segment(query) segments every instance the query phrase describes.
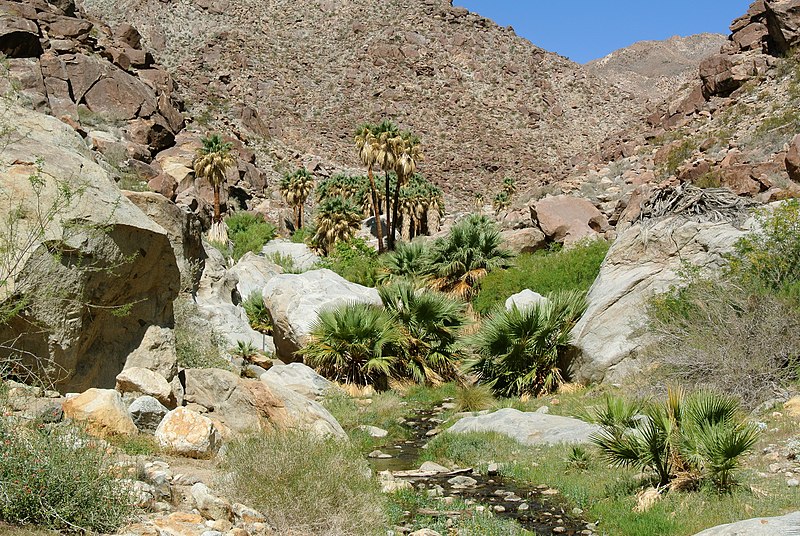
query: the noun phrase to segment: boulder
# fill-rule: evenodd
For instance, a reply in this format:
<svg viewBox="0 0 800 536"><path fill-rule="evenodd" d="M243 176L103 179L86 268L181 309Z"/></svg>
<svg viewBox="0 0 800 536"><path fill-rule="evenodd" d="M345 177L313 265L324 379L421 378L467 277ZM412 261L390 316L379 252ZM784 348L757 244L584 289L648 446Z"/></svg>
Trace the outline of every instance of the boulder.
<svg viewBox="0 0 800 536"><path fill-rule="evenodd" d="M0 214L4 219L13 211L53 210L54 221L46 224L45 236L26 245L17 244L19 261L8 289L29 296L35 307L31 307L0 328L0 340L16 340L15 347L29 356L40 356L26 363L39 373L47 375L62 392L79 392L91 387L112 388L130 353L139 347L150 326L171 326L173 322L172 304L179 290L179 271L165 231L122 195L113 180L94 160L83 140L75 131L55 118L13 106L14 127L26 135L14 137L4 151L4 158L10 163L0 178ZM36 222L36 218L19 219L19 237L24 236ZM53 176L77 193L67 200ZM37 176L45 180L37 196L34 191L30 176ZM34 155L39 155L41 164L34 162Z"/></svg>
<svg viewBox="0 0 800 536"><path fill-rule="evenodd" d="M128 409L134 423L141 432L150 434L154 434L163 418L165 417L169 410L157 400L151 396L145 395L137 398L132 402Z"/></svg>
<svg viewBox="0 0 800 536"><path fill-rule="evenodd" d="M13 3L5 2L0 7L0 51L8 58L39 57L43 51L39 38L39 30L36 24L24 16L23 7L17 7ZM31 18L35 18L35 14Z"/></svg>
<svg viewBox="0 0 800 536"><path fill-rule="evenodd" d="M283 273L283 269L268 258L248 252L240 258L236 265L230 270L237 278L236 288L241 298L245 300L253 293L261 293L268 280L274 276Z"/></svg>
<svg viewBox="0 0 800 536"><path fill-rule="evenodd" d="M521 310L535 305L542 302L546 304L549 300L544 296L530 289L525 289L520 292L509 297L505 302L505 308L510 311L514 305Z"/></svg>
<svg viewBox="0 0 800 536"><path fill-rule="evenodd" d="M770 39L770 52L781 56L789 51L800 42L800 0L772 0L764 3L767 27Z"/></svg>
<svg viewBox="0 0 800 536"><path fill-rule="evenodd" d="M233 511L232 506L228 502L212 493L210 489L205 484L198 482L191 487L190 492L196 508L204 518L211 520L218 520L233 521Z"/></svg>
<svg viewBox="0 0 800 536"><path fill-rule="evenodd" d="M640 224L634 225L621 234L611 247L587 296L588 309L571 333L574 348L577 352L574 368L575 380L588 382L617 381L622 375L636 368L631 366L638 352L650 340L641 330L645 323L647 302L650 298L682 282L679 273L684 263L697 266L702 270L716 270L724 264L723 256L746 231L724 222L694 222L679 216L673 216L644 227Z"/></svg>
<svg viewBox="0 0 800 536"><path fill-rule="evenodd" d="M81 394L67 399L62 404L65 417L84 424L88 433L101 437L117 435L134 435L138 431L120 395L117 391L109 389L100 389L92 388Z"/></svg>
<svg viewBox="0 0 800 536"><path fill-rule="evenodd" d="M524 228L522 229L507 230L501 232L502 246L506 249L518 253L532 253L546 247L546 238L543 232L537 228Z"/></svg>
<svg viewBox="0 0 800 536"><path fill-rule="evenodd" d="M306 244L302 243L294 243L285 239L277 239L271 241L264 246L261 253L264 257L271 258L278 256L291 259L296 270L301 271L311 270L317 263L320 260L318 256L312 252Z"/></svg>
<svg viewBox="0 0 800 536"><path fill-rule="evenodd" d="M546 237L550 240L569 245L576 243L582 239L599 237L609 229L609 225L605 216L589 201L585 199L566 195L560 195L542 199L531 204L530 209L532 219L539 227Z"/></svg>
<svg viewBox="0 0 800 536"><path fill-rule="evenodd" d="M157 373L145 368L137 367L130 367L125 369L116 377L116 385L115 389L121 393L137 396L144 395L148 395L153 397L166 406L174 406L175 402L170 385L165 378Z"/></svg>
<svg viewBox="0 0 800 536"><path fill-rule="evenodd" d="M159 425L155 433L155 437L161 447L179 455L195 458L205 458L213 456L220 446L219 435L211 419L185 407L179 407L167 413Z"/></svg>
<svg viewBox="0 0 800 536"><path fill-rule="evenodd" d="M765 57L746 54L717 54L702 61L699 68L700 76L703 83L703 94L707 99L713 96L726 97L752 78L765 72L767 67L767 61Z"/></svg>
<svg viewBox="0 0 800 536"><path fill-rule="evenodd" d="M571 443L575 444L588 443L591 435L599 431L599 427L578 419L534 412L524 412L511 408L506 408L494 412L476 416L463 417L447 430L447 433L494 432L504 434L526 445L550 445L562 443Z"/></svg>
<svg viewBox="0 0 800 536"><path fill-rule="evenodd" d="M788 174L791 179L796 182L800 182L800 135L796 135L791 141L789 146L789 150L786 155L785 160L785 167Z"/></svg>
<svg viewBox="0 0 800 536"><path fill-rule="evenodd" d="M228 269L224 259L219 251L206 243L205 248L207 256L204 269L199 281L196 294L196 302L200 315L198 321L203 322L218 335L222 336L230 347L235 347L238 341L248 342L256 348L260 348L267 352L275 352L272 338L252 329L245 311L241 304L243 298L237 290L238 278L235 271Z"/></svg>
<svg viewBox="0 0 800 536"><path fill-rule="evenodd" d="M795 512L783 516L777 517L756 518L723 525L708 529L696 534L695 536L796 536L800 527L800 512Z"/></svg>
<svg viewBox="0 0 800 536"><path fill-rule="evenodd" d="M321 437L331 437L347 441L347 435L338 422L320 403L309 399L268 378L260 380L267 386L272 394L280 398L284 405L284 411L288 417L282 428L296 429L310 432Z"/></svg>
<svg viewBox="0 0 800 536"><path fill-rule="evenodd" d="M175 335L172 329L155 325L148 327L138 347L129 354L125 362L124 368L139 367L150 370L171 381L177 373L177 359Z"/></svg>
<svg viewBox="0 0 800 536"><path fill-rule="evenodd" d="M334 386L331 382L317 373L311 368L304 364L300 363L293 363L286 365L274 365L266 372L261 377L262 380L279 384L312 400L322 398Z"/></svg>
<svg viewBox="0 0 800 536"><path fill-rule="evenodd" d="M296 361L295 353L307 342L312 327L322 310L349 303L370 303L382 306L377 290L349 282L331 270L323 269L310 271L300 274L284 274L278 275L269 280L263 290L264 302L269 312L273 326L273 337L278 358L286 362Z"/></svg>

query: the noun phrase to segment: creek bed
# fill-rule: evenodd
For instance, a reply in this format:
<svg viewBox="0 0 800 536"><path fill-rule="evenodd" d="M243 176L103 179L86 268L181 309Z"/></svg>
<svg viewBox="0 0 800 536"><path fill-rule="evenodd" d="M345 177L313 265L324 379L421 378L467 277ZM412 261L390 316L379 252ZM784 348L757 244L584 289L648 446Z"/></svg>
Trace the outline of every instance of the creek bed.
<svg viewBox="0 0 800 536"><path fill-rule="evenodd" d="M370 458L371 467L377 472L390 471L395 479L409 482L417 489L441 498L454 497L462 499L469 504L475 503L499 517L514 520L522 527L539 535L594 535L593 527L566 510L558 496L558 492L547 486L525 486L495 474L486 475L475 472L470 468L438 473L434 471L419 471L417 462L424 445L434 436L437 428L442 422L439 418L440 414L433 410L418 410L403 423L414 433L410 439L397 443L384 446L381 450L392 458ZM463 513L455 511L442 513L426 512L425 515L449 515L455 518Z"/></svg>

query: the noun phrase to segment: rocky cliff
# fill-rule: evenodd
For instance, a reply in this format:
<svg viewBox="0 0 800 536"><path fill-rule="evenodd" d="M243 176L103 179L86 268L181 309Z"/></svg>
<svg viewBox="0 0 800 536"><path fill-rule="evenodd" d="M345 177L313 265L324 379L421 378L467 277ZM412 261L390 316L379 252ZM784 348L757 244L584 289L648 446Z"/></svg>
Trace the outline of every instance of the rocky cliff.
<svg viewBox="0 0 800 536"><path fill-rule="evenodd" d="M451 200L470 201L474 192L486 192L488 185L512 174L523 187L556 179L587 154L597 152L599 142L611 133L636 124L644 109L637 95L628 94L566 59L543 50L493 22L443 0L412 2L377 2L373 0L233 1L131 1L85 0L84 9L113 26L129 21L141 31L147 48L171 70L198 126L237 132L259 151L259 167L280 171L302 163L323 174L337 167L359 167L352 143L353 129L360 123L390 117L421 135L427 156L420 170L445 189Z"/></svg>

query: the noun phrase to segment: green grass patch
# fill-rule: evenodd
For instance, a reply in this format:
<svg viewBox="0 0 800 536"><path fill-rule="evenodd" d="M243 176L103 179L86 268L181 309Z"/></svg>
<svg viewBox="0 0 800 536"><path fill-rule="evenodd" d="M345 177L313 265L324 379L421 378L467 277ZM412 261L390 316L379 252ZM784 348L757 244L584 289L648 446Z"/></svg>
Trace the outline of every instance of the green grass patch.
<svg viewBox="0 0 800 536"><path fill-rule="evenodd" d="M140 455L151 456L159 454L161 451L159 444L153 436L145 434L138 434L134 435L119 435L111 436L108 440L112 445L120 449L126 454L130 456L135 456Z"/></svg>
<svg viewBox="0 0 800 536"><path fill-rule="evenodd" d="M513 267L489 273L482 281L480 290L473 304L476 310L482 314L487 314L494 308L502 305L507 298L525 289L530 289L542 295L561 290L572 290L587 291L595 280L610 244L603 240L595 240L578 244L572 248L553 252L537 252L533 254L523 254L517 257Z"/></svg>
<svg viewBox="0 0 800 536"><path fill-rule="evenodd" d="M262 216L246 212L237 212L225 219L228 229L228 235L232 245L229 253L237 262L246 252L259 253L265 244L274 238L276 229L275 226L267 222Z"/></svg>
<svg viewBox="0 0 800 536"><path fill-rule="evenodd" d="M374 287L376 283L378 264L378 253L362 238L353 238L349 240L336 242L327 256L321 259L317 265L321 268L328 268L349 281L365 286Z"/></svg>

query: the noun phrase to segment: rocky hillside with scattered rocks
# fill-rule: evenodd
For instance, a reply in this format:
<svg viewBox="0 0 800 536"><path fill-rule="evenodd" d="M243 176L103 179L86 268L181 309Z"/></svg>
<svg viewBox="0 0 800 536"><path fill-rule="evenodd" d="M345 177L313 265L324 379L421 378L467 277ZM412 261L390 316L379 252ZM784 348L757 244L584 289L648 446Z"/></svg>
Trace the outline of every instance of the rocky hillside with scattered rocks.
<svg viewBox="0 0 800 536"><path fill-rule="evenodd" d="M302 164L322 175L340 167L359 167L351 138L356 125L389 117L420 135L426 157L420 169L453 199L465 202L508 175L516 176L521 186L531 186L557 179L587 154L596 152L600 141L610 133L635 125L644 110L638 95L622 91L567 59L540 49L508 29L444 0L415 2L319 1L293 2L135 1L85 0L86 11L114 26L128 21L139 29L149 50L170 69L197 125L236 133L258 149L259 167L277 172Z"/></svg>
<svg viewBox="0 0 800 536"><path fill-rule="evenodd" d="M676 36L660 41L641 41L586 64L586 69L629 93L646 97L655 104L659 104L674 93L676 89L696 78L698 64L707 57L717 53L727 38L720 34L704 33L684 37Z"/></svg>

